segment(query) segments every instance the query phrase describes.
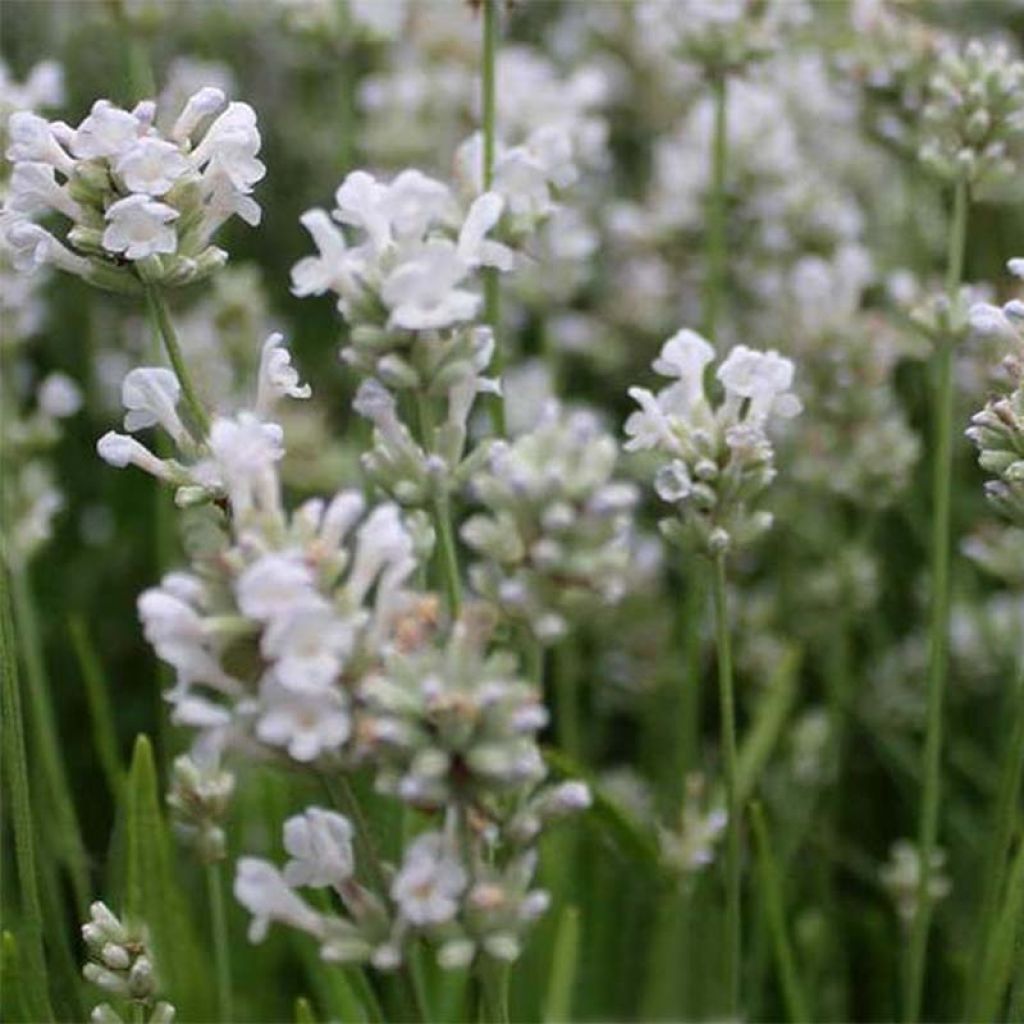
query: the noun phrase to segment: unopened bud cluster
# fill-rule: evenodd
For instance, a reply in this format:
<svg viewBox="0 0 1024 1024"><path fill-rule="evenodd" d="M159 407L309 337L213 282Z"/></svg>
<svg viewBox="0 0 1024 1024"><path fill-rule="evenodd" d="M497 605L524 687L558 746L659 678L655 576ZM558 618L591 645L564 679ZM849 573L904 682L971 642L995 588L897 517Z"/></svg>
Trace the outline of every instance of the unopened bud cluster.
<svg viewBox="0 0 1024 1024"><path fill-rule="evenodd" d="M251 224L259 223L260 209L249 193L266 172L257 155L261 144L254 111L246 103L226 103L222 91L208 86L191 97L166 136L156 129L156 103L146 100L129 112L101 98L76 128L22 110L9 119L7 158L14 164L2 216L2 231L20 270L50 264L108 290L136 293L144 283L176 287L201 279L225 263L226 253L211 244L212 236L234 214ZM30 218L58 213L66 224L60 238Z"/></svg>
<svg viewBox="0 0 1024 1024"><path fill-rule="evenodd" d="M202 863L212 863L223 859L226 853L226 838L223 826L234 792L235 776L222 768L215 759L180 755L174 762L170 790L167 799L175 832L194 850Z"/></svg>
<svg viewBox="0 0 1024 1024"><path fill-rule="evenodd" d="M82 926L82 935L90 959L83 969L83 977L109 995L125 1000L149 1010L147 1024L171 1024L175 1016L175 1008L166 1002L155 1002L158 985L145 927L118 919L103 902L94 902L90 908L90 920ZM108 1004L101 1004L92 1011L90 1018L96 1024L120 1024L122 1017Z"/></svg>
<svg viewBox="0 0 1024 1024"><path fill-rule="evenodd" d="M911 928L920 908L921 857L918 848L908 840L900 840L892 845L889 862L880 870L880 880L892 899L901 922L905 928ZM929 875L928 900L933 905L945 898L951 890L950 880L944 873L946 854L942 849L934 849L931 856L931 869Z"/></svg>
<svg viewBox="0 0 1024 1024"><path fill-rule="evenodd" d="M975 330L1004 338L1011 349L1004 363L1012 390L990 400L982 410L974 415L966 433L979 450L979 465L995 478L985 484L986 495L995 508L1017 525L1024 525L1024 301L1013 299L1001 308L988 305L977 305L971 309L971 322ZM1011 272L1024 279L1024 260L1016 259L1010 262Z"/></svg>
<svg viewBox="0 0 1024 1024"><path fill-rule="evenodd" d="M974 39L960 52L950 48L941 55L930 81L922 114L922 140L919 152L920 160L943 180L953 183L962 182L974 188L998 186L1008 181L1020 168L1019 158L1012 150L1024 140L1024 62L1014 59L1006 44L989 45Z"/></svg>
<svg viewBox="0 0 1024 1024"><path fill-rule="evenodd" d="M501 608L512 620L524 623L538 640L547 644L564 636L571 625L596 608L615 603L625 594L634 541L633 512L639 496L634 484L614 479L619 447L590 411L565 411L552 402L534 428L510 442L492 445L487 462L471 479L471 494L487 511L471 516L462 527L462 537L479 559L469 570L475 589Z"/></svg>
<svg viewBox="0 0 1024 1024"><path fill-rule="evenodd" d="M670 45L677 56L701 66L710 76L741 72L749 65L768 57L778 49L783 37L808 19L809 7L801 0L688 0L684 4L674 0L648 0L638 8L641 30L658 37L660 46Z"/></svg>
<svg viewBox="0 0 1024 1024"><path fill-rule="evenodd" d="M636 386L628 391L641 407L626 420L627 451L654 453L658 463L653 485L660 498L675 507L676 517L662 521L662 530L670 539L692 541L706 554L715 555L750 542L769 528L773 517L755 503L774 478L774 449L766 430L772 421L797 415L802 405L790 389L795 371L792 362L773 351L761 352L737 345L714 373L725 394L723 400L714 404L705 385L705 370L715 357L712 346L693 330L682 330L665 343L652 369L675 380L656 394Z"/></svg>

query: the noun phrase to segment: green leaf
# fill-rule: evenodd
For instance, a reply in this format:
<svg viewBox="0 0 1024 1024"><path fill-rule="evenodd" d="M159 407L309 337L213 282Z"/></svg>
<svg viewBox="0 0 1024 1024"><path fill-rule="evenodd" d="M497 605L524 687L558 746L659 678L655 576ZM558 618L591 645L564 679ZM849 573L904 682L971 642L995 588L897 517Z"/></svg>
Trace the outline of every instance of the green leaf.
<svg viewBox="0 0 1024 1024"><path fill-rule="evenodd" d="M0 1018L9 1021L27 1020L31 1015L30 1003L23 989L17 942L11 931L4 931L0 945Z"/></svg>
<svg viewBox="0 0 1024 1024"><path fill-rule="evenodd" d="M110 796L115 801L119 800L124 780L124 768L119 754L117 736L109 697L110 687L84 620L78 615L69 620L69 631L84 685L90 712L94 747L99 759Z"/></svg>
<svg viewBox="0 0 1024 1024"><path fill-rule="evenodd" d="M316 1024L316 1019L313 1014L311 1005L306 997L298 997L295 1002L294 1017L295 1024Z"/></svg>
<svg viewBox="0 0 1024 1024"><path fill-rule="evenodd" d="M162 995L178 1008L180 1019L213 1019L212 986L213 973L209 961L202 956L187 910L185 898L173 871L170 838L162 812L152 745L146 735L139 735L136 739L126 791L126 802L123 909L126 916L144 922L149 928Z"/></svg>
<svg viewBox="0 0 1024 1024"><path fill-rule="evenodd" d="M753 825L761 893L772 942L772 949L778 971L787 1012L788 1019L796 1024L810 1021L803 987L797 968L786 925L785 900L781 880L771 844L770 835L761 805L756 802L750 805L750 815Z"/></svg>
<svg viewBox="0 0 1024 1024"><path fill-rule="evenodd" d="M997 923L987 950L982 971L976 1021L994 1021L1001 1018L1000 1011L1010 985L1024 930L1024 841L1017 851L1010 874Z"/></svg>
<svg viewBox="0 0 1024 1024"><path fill-rule="evenodd" d="M14 633L11 621L7 572L0 572L0 705L0 725L2 732L3 778L6 782L14 839L14 856L19 884L21 912L18 933L18 958L25 1002L25 1020L30 1022L53 1020L43 942L44 929L40 905L35 852L35 842L24 738L17 665L14 653Z"/></svg>
<svg viewBox="0 0 1024 1024"><path fill-rule="evenodd" d="M562 912L555 941L554 952L544 1009L544 1024L557 1024L571 1019L573 995L576 980L579 945L579 909L570 905Z"/></svg>
<svg viewBox="0 0 1024 1024"><path fill-rule="evenodd" d="M30 581L26 571L11 571L10 580L14 617L18 633L18 647L25 673L28 719L31 730L31 751L48 803L48 837L57 851L71 883L79 915L84 917L90 900L90 889L86 850L77 818L57 728L50 686Z"/></svg>

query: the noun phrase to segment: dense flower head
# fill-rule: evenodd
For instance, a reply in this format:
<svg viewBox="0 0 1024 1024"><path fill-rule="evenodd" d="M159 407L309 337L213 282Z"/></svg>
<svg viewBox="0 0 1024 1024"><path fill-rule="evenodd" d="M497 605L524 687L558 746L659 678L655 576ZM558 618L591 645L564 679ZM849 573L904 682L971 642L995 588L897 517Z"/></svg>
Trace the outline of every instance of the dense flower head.
<svg viewBox="0 0 1024 1024"><path fill-rule="evenodd" d="M436 809L455 802L477 807L481 814L493 816L505 795L528 790L546 775L536 738L549 719L536 686L520 676L515 657L506 650L492 648L493 619L484 609L468 607L454 625L450 637L438 639L427 633L395 645L359 683L355 738L357 755L374 766L377 788L423 809Z"/></svg>
<svg viewBox="0 0 1024 1024"><path fill-rule="evenodd" d="M19 269L29 270L48 263L83 277L101 287L124 292L138 291L142 284L181 285L202 278L224 263L227 254L211 244L212 236L234 214L253 225L259 222L261 210L250 194L266 172L258 157L261 141L254 111L246 103L227 102L221 90L206 86L190 97L165 136L156 128L156 103L146 100L128 112L105 99L96 100L86 118L75 128L22 110L9 118L7 157L14 164L2 216L2 232ZM67 222L64 232L56 235L34 221L57 213Z"/></svg>
<svg viewBox="0 0 1024 1024"><path fill-rule="evenodd" d="M765 58L778 48L784 35L809 20L809 7L803 0L668 0L644 0L637 8L638 26L650 48L657 50L668 48L678 56L695 63L713 75L739 71L751 63Z"/></svg>
<svg viewBox="0 0 1024 1024"><path fill-rule="evenodd" d="M715 406L707 395L704 370L714 359L714 349L695 331L683 329L665 343L653 370L675 380L656 394L639 387L628 391L641 407L626 420L627 452L655 452L658 466L653 486L661 499L675 506L679 519L663 521L663 528L671 538L693 537L701 549L711 554L746 543L771 526L771 514L751 506L775 477L773 446L766 431L770 423L797 415L802 405L790 390L794 374L794 364L774 351L759 352L738 344L715 371L725 397Z"/></svg>
<svg viewBox="0 0 1024 1024"><path fill-rule="evenodd" d="M395 505L380 505L363 518L364 500L351 491L339 493L331 502L309 500L289 518L281 511L278 499L260 507L260 516L233 520L233 542L211 559L199 561L192 572L172 572L138 599L146 635L160 657L176 670L176 683L168 695L177 722L200 730L217 746L258 742L305 764L340 751L352 733L350 687L369 659L376 658L404 604L404 585L416 566L412 542Z"/></svg>
<svg viewBox="0 0 1024 1024"><path fill-rule="evenodd" d="M125 410L124 427L128 434L109 431L97 441L97 452L106 463L121 469L132 464L176 489L176 501L182 508L212 501L230 501L234 515L244 518L263 511L273 516L279 511L277 464L284 455L281 427L270 418L283 398L307 399L311 394L310 386L302 384L280 333L273 333L265 341L261 350L255 396L249 407L231 415L216 415L206 435L190 415L179 410L183 389L174 371L161 367L136 367L126 374L121 385L121 400ZM179 458L159 458L132 434L158 426L171 440Z"/></svg>
<svg viewBox="0 0 1024 1024"><path fill-rule="evenodd" d="M384 328L389 332L439 331L473 320L480 308L481 296L467 287L476 268L487 266L507 270L512 266L512 251L489 236L503 215L504 201L492 192L481 195L464 211L448 185L410 168L385 184L364 170L350 173L335 192L336 207L330 215L320 208L307 211L300 219L317 246L318 255L304 258L292 270L293 291L298 295L319 295L332 290L338 297L338 310L351 325Z"/></svg>
<svg viewBox="0 0 1024 1024"><path fill-rule="evenodd" d="M231 803L235 786L235 776L221 767L216 751L197 750L194 755L181 755L174 760L171 784L167 799L172 823L179 838L194 850L202 863L212 863L224 858L226 850L226 837L223 824Z"/></svg>
<svg viewBox="0 0 1024 1024"><path fill-rule="evenodd" d="M139 924L119 919L103 902L94 902L90 907L90 920L82 926L81 932L90 958L82 970L85 978L108 994L142 1003L150 1002L158 990L158 986L147 929Z"/></svg>
<svg viewBox="0 0 1024 1024"><path fill-rule="evenodd" d="M919 152L921 161L944 180L965 183L976 189L1000 186L1021 170L1020 150L1024 138L1024 63L1013 56L1005 44L987 44L973 39L961 50L950 48L941 54L930 82L922 115L922 140Z"/></svg>
<svg viewBox="0 0 1024 1024"><path fill-rule="evenodd" d="M633 550L633 510L639 496L635 485L613 478L619 453L615 439L602 428L596 416L588 411L564 411L555 404L548 405L536 426L511 442L492 445L486 465L473 476L470 487L474 499L487 510L465 520L461 536L480 559L470 570L474 587L514 620L525 623L541 642L553 642L566 634L571 624L597 607L614 604L624 595Z"/></svg>

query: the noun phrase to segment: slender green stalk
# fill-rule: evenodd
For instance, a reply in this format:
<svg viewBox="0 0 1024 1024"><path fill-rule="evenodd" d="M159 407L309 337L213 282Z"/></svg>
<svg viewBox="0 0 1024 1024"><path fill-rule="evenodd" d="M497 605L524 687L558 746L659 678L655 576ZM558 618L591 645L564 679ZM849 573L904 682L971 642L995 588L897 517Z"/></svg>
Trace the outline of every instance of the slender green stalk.
<svg viewBox="0 0 1024 1024"><path fill-rule="evenodd" d="M168 309L161 293L155 287L146 287L147 305L155 327L162 340L167 354L181 387L184 398L200 440L209 433L210 419L194 385L181 349Z"/></svg>
<svg viewBox="0 0 1024 1024"><path fill-rule="evenodd" d="M918 909L909 943L903 1019L910 1024L919 1018L923 993L927 948L931 917L931 903L928 897L931 881L931 862L938 836L941 789L941 770L944 698L947 673L950 607L951 507L954 400L952 339L941 340L934 360L937 388L934 413L931 582L932 602L929 638L926 733L923 762L924 784L919 825L918 848L921 866L918 893ZM956 187L948 250L946 289L949 298L954 300L962 278L969 200L967 183L962 182Z"/></svg>
<svg viewBox="0 0 1024 1024"><path fill-rule="evenodd" d="M544 1006L543 1021L547 1024L557 1024L571 1019L573 990L576 981L579 951L580 929L580 916L577 906L568 906L562 913L555 940L551 969Z"/></svg>
<svg viewBox="0 0 1024 1024"><path fill-rule="evenodd" d="M145 1004L140 1001L133 1001L131 1005L131 1018L132 1024L145 1024L146 1018L146 1009Z"/></svg>
<svg viewBox="0 0 1024 1024"><path fill-rule="evenodd" d="M714 112L714 123L712 149L711 186L707 221L705 283L703 329L706 338L715 341L725 287L727 256L726 177L728 148L727 118L728 84L727 73L717 71L712 80Z"/></svg>
<svg viewBox="0 0 1024 1024"><path fill-rule="evenodd" d="M572 655L573 638L569 637L560 641L554 652L554 683L557 705L557 734L560 747L571 757L578 759L583 758L583 734L581 718L579 678L576 673L576 660ZM543 651L535 641L540 672L533 679L543 686Z"/></svg>
<svg viewBox="0 0 1024 1024"><path fill-rule="evenodd" d="M461 606L461 580L449 498L445 496L436 498L433 504L433 519L439 543L439 554L449 614L454 621L459 617Z"/></svg>
<svg viewBox="0 0 1024 1024"><path fill-rule="evenodd" d="M482 150L481 177L484 191L492 187L496 152L496 65L499 31L499 0L482 0L482 57L481 80ZM484 290L484 319L494 333L495 347L491 365L492 374L499 379L504 371L505 359L501 336L501 308L498 272L496 268L485 268L483 272ZM506 436L506 424L504 400L501 395L494 395L490 402L492 429L497 436Z"/></svg>
<svg viewBox="0 0 1024 1024"><path fill-rule="evenodd" d="M453 620L458 617L461 606L461 576L453 525L450 498L446 495L438 495L432 502L430 510L437 540L438 574L443 582L449 614ZM418 390L415 395L415 410L420 443L427 452L431 451L434 434L433 421L428 397Z"/></svg>
<svg viewBox="0 0 1024 1024"><path fill-rule="evenodd" d="M21 915L17 934L20 974L32 1020L53 1020L43 942L44 931L36 869L35 844L17 665L14 649L14 633L10 613L7 572L0 570L0 699L3 765L2 777L9 802L8 811L14 834L14 859L18 877Z"/></svg>
<svg viewBox="0 0 1024 1024"><path fill-rule="evenodd" d="M692 560L685 568L683 580L684 594L680 606L682 641L682 654L685 665L685 676L680 698L681 722L679 749L679 780L684 780L687 774L694 769L699 741L701 709L701 630L707 599L706 584L702 566L699 562Z"/></svg>
<svg viewBox="0 0 1024 1024"><path fill-rule="evenodd" d="M70 789L69 779L59 738L33 593L26 568L10 572L10 584L19 649L24 667L29 717L33 740L32 749L33 761L38 764L46 790L52 802L53 828L49 834L57 833L56 847L70 879L79 913L84 913L89 901L89 884L86 852Z"/></svg>
<svg viewBox="0 0 1024 1024"><path fill-rule="evenodd" d="M354 827L356 845L359 863L363 865L369 877L371 888L382 898L386 897L389 887L381 858L367 819L355 793L346 777L340 773L334 776L322 775L322 781L334 805L350 819ZM397 972L406 999L417 1020L425 1022L429 1019L423 992L407 962Z"/></svg>
<svg viewBox="0 0 1024 1024"><path fill-rule="evenodd" d="M724 956L727 1000L727 1010L733 1018L738 1018L740 1005L739 976L742 942L740 908L740 860L739 809L737 797L737 783L738 765L731 643L727 609L725 555L721 553L714 558L713 584L720 707L720 723L727 813L726 858L726 932Z"/></svg>
<svg viewBox="0 0 1024 1024"><path fill-rule="evenodd" d="M1024 670L1010 696L1012 708L1010 713L1011 727L1002 761L1002 769L992 814L988 845L982 875L983 894L977 925L966 1007L965 1020L980 1020L978 1003L983 966L987 950L991 948L998 924L1001 898L1003 892L1014 830L1019 814L1022 779L1024 772Z"/></svg>
<svg viewBox="0 0 1024 1024"><path fill-rule="evenodd" d="M983 962L977 1009L978 1015L974 1020L993 1021L1004 1018L1000 1012L1009 994L1012 1002L1016 997L1012 992L1015 958L1019 958L1024 931L1024 843L1015 856L1002 899L997 922Z"/></svg>
<svg viewBox="0 0 1024 1024"><path fill-rule="evenodd" d="M751 804L751 816L757 849L761 880L761 889L772 940L773 952L778 970L789 1021L799 1024L810 1020L786 925L786 916L781 879L771 843L770 835L762 808L758 802Z"/></svg>
<svg viewBox="0 0 1024 1024"><path fill-rule="evenodd" d="M76 615L69 620L69 630L73 647L84 684L91 717L93 745L97 752L110 795L115 801L119 800L125 777L125 769L118 752L118 744L109 694L109 685L83 619Z"/></svg>
<svg viewBox="0 0 1024 1024"><path fill-rule="evenodd" d="M219 1020L225 1024L233 1020L233 1009L230 955L230 947L223 889L222 868L219 861L205 865L207 893L210 906L211 928L214 950Z"/></svg>

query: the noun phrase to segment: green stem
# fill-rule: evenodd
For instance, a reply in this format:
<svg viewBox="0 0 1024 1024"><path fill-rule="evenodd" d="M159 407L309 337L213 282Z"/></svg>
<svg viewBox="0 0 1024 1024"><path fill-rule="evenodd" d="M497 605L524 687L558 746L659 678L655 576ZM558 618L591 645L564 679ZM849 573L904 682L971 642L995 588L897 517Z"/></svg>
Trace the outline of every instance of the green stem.
<svg viewBox="0 0 1024 1024"><path fill-rule="evenodd" d="M39 765L46 789L52 802L51 836L55 830L59 838L55 845L60 851L60 859L68 872L79 913L84 914L89 902L89 884L86 851L75 809L57 728L50 682L47 671L33 593L26 568L11 571L10 582L18 644L24 667L27 686L28 707L33 739L33 758Z"/></svg>
<svg viewBox="0 0 1024 1024"><path fill-rule="evenodd" d="M125 777L125 770L119 752L119 747L110 699L110 687L84 621L81 617L76 615L69 620L69 628L72 644L84 684L91 717L94 748L97 752L111 798L116 801L120 799Z"/></svg>
<svg viewBox="0 0 1024 1024"><path fill-rule="evenodd" d="M685 666L685 676L680 698L681 710L681 722L678 778L681 782L694 769L700 736L701 644L701 631L706 599L706 588L701 564L692 561L688 574L683 577L684 595L680 606L682 638L682 654Z"/></svg>
<svg viewBox="0 0 1024 1024"><path fill-rule="evenodd" d="M720 553L714 557L713 589L714 599L722 746L727 815L726 858L726 917L725 966L727 1009L733 1019L739 1017L739 976L741 951L739 810L737 798L737 750L731 643L727 609L725 555Z"/></svg>
<svg viewBox="0 0 1024 1024"><path fill-rule="evenodd" d="M443 583L449 614L453 621L459 616L461 605L461 575L452 519L450 498L446 495L439 495L432 500L430 511L438 544L437 553L438 565L436 570ZM418 439L425 451L431 452L434 435L433 419L428 396L419 391L415 391L415 409Z"/></svg>
<svg viewBox="0 0 1024 1024"><path fill-rule="evenodd" d="M940 804L943 713L948 657L950 607L951 511L954 398L953 371L953 338L940 340L935 360L937 391L935 399L932 515L932 562L931 569L932 603L929 637L926 732L923 763L924 785L919 825L918 846L920 869L917 910L909 943L903 1020L911 1024L919 1019L922 999L931 911L929 895L933 855L938 836ZM951 301L955 298L962 278L969 200L967 182L960 182L956 188L947 262L946 292Z"/></svg>
<svg viewBox="0 0 1024 1024"><path fill-rule="evenodd" d="M783 896L781 880L764 814L760 804L755 802L751 806L751 816L758 854L761 877L761 888L776 962L789 1021L799 1024L810 1020L786 925L785 902Z"/></svg>
<svg viewBox="0 0 1024 1024"><path fill-rule="evenodd" d="M726 177L728 146L727 119L727 73L716 72L712 81L714 110L714 123L712 149L711 188L707 222L705 284L703 330L708 340L715 341L724 293L727 258Z"/></svg>
<svg viewBox="0 0 1024 1024"><path fill-rule="evenodd" d="M1013 835L1019 813L1022 778L1024 771L1024 669L1011 696L1011 728L1003 758L997 794L993 808L988 847L982 873L983 892L975 939L965 1019L978 1020L980 989L982 970L987 952L992 946L1000 918L1000 902L1004 887Z"/></svg>
<svg viewBox="0 0 1024 1024"><path fill-rule="evenodd" d="M459 617L461 606L461 582L457 551L452 523L451 506L447 496L440 496L434 499L432 512L439 543L439 553L447 603L450 616L453 621Z"/></svg>
<svg viewBox="0 0 1024 1024"><path fill-rule="evenodd" d="M482 150L481 178L484 192L490 190L493 180L496 151L496 65L499 33L498 16L499 0L482 0L482 57L481 80ZM484 292L484 320L493 330L495 345L491 366L492 375L500 379L505 367L505 358L500 331L501 309L498 272L496 268L485 268L483 272ZM506 423L504 400L501 395L494 395L490 401L492 428L496 436L506 436Z"/></svg>
<svg viewBox="0 0 1024 1024"><path fill-rule="evenodd" d="M219 1018L222 1023L230 1022L233 1018L231 968L230 963L230 947L223 891L221 863L215 862L206 866L207 895L210 904L211 928L214 947Z"/></svg>
<svg viewBox="0 0 1024 1024"><path fill-rule="evenodd" d="M368 820L348 779L342 774L332 776L324 774L321 778L333 804L349 818L354 828L358 860L369 876L370 886L380 898L386 900L390 888L384 872L383 863L372 834ZM406 1000L418 1021L427 1022L429 1018L423 993L407 961L397 972Z"/></svg>
<svg viewBox="0 0 1024 1024"><path fill-rule="evenodd" d="M146 291L147 305L155 327L161 338L173 369L181 386L185 401L195 426L199 432L196 440L201 440L209 434L210 426L210 419L193 383L165 302L162 295L155 287L147 286Z"/></svg>
<svg viewBox="0 0 1024 1024"><path fill-rule="evenodd" d="M583 755L582 728L581 724L579 680L576 671L576 660L572 655L572 637L567 637L560 641L554 652L554 682L557 706L557 732L559 745L571 758L580 759ZM543 650L540 644L532 641L537 650L538 672L533 679L543 686Z"/></svg>
<svg viewBox="0 0 1024 1024"><path fill-rule="evenodd" d="M136 1000L131 1003L131 1018L132 1024L145 1024L146 1018L146 1008L144 1003Z"/></svg>
<svg viewBox="0 0 1024 1024"><path fill-rule="evenodd" d="M26 1001L30 1006L34 1019L53 1020L43 942L44 932L36 869L34 832L17 665L14 649L14 630L11 622L7 574L0 565L0 712L0 731L2 738L3 770L0 774L9 800L8 811L14 834L14 860L17 872L21 914L17 933L19 957Z"/></svg>

